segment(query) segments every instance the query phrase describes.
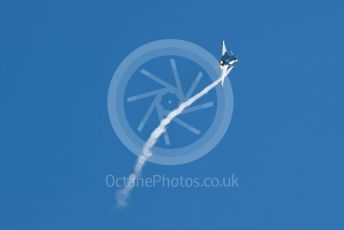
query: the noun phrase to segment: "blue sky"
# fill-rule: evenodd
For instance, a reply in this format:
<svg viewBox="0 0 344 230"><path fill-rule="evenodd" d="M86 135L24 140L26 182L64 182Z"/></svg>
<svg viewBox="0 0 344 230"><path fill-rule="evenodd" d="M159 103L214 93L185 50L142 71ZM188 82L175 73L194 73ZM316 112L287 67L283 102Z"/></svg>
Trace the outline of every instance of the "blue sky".
<svg viewBox="0 0 344 230"><path fill-rule="evenodd" d="M0 97L1 103L0 180L0 229L241 229L343 229L342 215L344 187L342 183L343 167L344 110L343 99L344 4L340 1L207 1L69 1L0 1ZM231 75L234 98L234 110L230 127L222 142L208 155L189 164L168 167L148 163L144 170L144 176L163 174L169 176L226 177L233 173L239 177L240 187L236 189L138 189L134 191L128 207L120 211L115 211L115 189L105 187L105 176L110 173L120 176L128 175L136 159L118 139L112 129L107 112L107 92L113 73L122 60L134 49L148 42L165 38L175 38L194 42L218 56L220 40L227 39L239 60L238 65Z"/></svg>

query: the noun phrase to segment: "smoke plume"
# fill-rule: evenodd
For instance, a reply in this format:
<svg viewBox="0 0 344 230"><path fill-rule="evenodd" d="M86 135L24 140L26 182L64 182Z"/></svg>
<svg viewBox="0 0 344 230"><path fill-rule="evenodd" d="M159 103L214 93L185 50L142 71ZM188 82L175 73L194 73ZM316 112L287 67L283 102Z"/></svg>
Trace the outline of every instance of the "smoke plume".
<svg viewBox="0 0 344 230"><path fill-rule="evenodd" d="M216 87L229 72L231 69L228 71L222 71L220 78L219 78L206 87L201 91L190 98L186 101L182 103L174 110L169 113L166 118L161 121L159 125L151 134L149 138L146 143L145 143L141 154L138 158L133 173L129 175L127 184L122 190L118 191L116 195L118 207L124 207L127 205L127 201L129 197L131 192L134 187L136 179L141 176L142 169L146 162L152 155L152 149L157 141L161 135L165 132L166 128L172 120L183 112L185 108L189 107L191 105L196 101L205 95L211 90Z"/></svg>

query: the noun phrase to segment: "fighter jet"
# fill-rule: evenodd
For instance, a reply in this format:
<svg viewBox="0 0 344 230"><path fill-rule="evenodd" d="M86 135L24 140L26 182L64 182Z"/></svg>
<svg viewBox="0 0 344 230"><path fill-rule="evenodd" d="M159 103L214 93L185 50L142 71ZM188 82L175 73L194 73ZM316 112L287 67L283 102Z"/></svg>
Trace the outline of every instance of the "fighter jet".
<svg viewBox="0 0 344 230"><path fill-rule="evenodd" d="M222 55L219 61L220 66L221 70L221 75L222 81L221 83L223 87L225 77L228 75L231 70L235 65L238 60L236 56L233 53L233 52L228 53L225 43L225 41L223 41L222 44Z"/></svg>

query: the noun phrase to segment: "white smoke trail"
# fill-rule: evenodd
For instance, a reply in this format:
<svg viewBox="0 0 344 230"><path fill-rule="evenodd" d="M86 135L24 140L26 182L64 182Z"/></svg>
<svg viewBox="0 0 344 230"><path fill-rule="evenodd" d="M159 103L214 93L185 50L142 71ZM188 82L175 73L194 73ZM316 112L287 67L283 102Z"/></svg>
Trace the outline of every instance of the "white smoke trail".
<svg viewBox="0 0 344 230"><path fill-rule="evenodd" d="M122 190L118 191L116 196L117 200L118 207L125 207L127 204L127 200L129 197L131 192L134 187L136 179L140 177L142 169L147 160L151 157L152 153L152 149L159 138L165 131L168 124L177 116L181 114L184 110L186 108L193 104L196 101L206 94L220 83L225 76L230 72L231 68L227 72L223 70L221 76L216 80L206 87L201 91L190 98L186 101L182 103L174 110L169 113L166 118L161 121L159 125L151 134L147 141L144 145L142 153L139 157L134 168L134 172L131 174L129 176L127 184Z"/></svg>

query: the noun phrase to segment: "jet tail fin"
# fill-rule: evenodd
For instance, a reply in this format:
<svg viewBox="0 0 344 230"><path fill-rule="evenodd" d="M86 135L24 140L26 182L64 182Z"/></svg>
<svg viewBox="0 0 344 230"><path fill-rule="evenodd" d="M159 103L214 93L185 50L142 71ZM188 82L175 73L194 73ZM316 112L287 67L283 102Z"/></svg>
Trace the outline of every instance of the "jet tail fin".
<svg viewBox="0 0 344 230"><path fill-rule="evenodd" d="M223 39L222 46L222 56L227 52L227 48L226 47L225 42Z"/></svg>

